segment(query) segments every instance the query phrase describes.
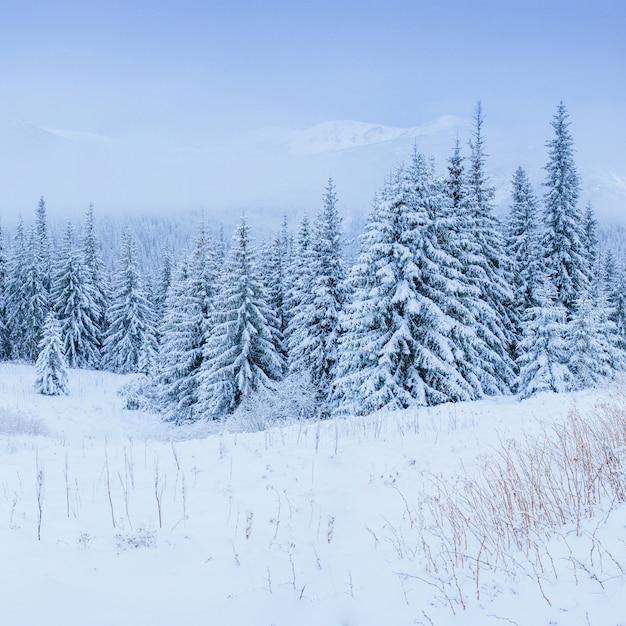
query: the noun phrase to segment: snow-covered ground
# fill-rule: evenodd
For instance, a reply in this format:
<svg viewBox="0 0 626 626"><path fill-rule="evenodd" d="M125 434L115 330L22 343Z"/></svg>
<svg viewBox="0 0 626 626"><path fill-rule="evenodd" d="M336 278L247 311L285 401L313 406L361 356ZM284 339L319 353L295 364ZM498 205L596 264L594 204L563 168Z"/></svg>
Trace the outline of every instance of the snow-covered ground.
<svg viewBox="0 0 626 626"><path fill-rule="evenodd" d="M461 512L464 495L512 440L524 443L529 436L550 437L552 426L574 409L584 416L613 405L626 411L615 388L562 396L544 394L524 402L505 398L336 421L291 424L256 433L228 432L204 425L183 429L170 428L153 415L124 409L116 390L128 379L103 372L70 371L70 396L44 397L33 392L34 368L6 363L0 366L0 590L0 623L15 626L38 624L71 626L248 624L272 626L488 625L492 624L617 626L626 624L626 505L609 497L577 526L571 519L553 532L536 532L522 548L511 544L494 554L492 537L462 537L456 544L446 533L466 534L468 527L449 525L463 516L438 517L447 505ZM626 445L609 453L625 455Z"/></svg>

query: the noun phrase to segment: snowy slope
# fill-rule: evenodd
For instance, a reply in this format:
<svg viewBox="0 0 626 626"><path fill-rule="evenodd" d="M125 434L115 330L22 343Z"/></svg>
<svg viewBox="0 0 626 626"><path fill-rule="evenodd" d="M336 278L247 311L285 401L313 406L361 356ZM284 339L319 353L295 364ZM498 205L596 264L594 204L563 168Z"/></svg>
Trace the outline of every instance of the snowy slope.
<svg viewBox="0 0 626 626"><path fill-rule="evenodd" d="M34 370L31 366L2 364L0 368L0 519L2 623L23 626L39 623L64 626L256 624L281 626L415 624L443 626L461 624L573 625L614 626L626 623L626 545L626 506L601 507L577 529L569 522L550 537L533 537L535 553L509 550L498 563L485 551L457 567L433 569L432 563L450 563L444 553L425 557L424 541L443 550L451 544L437 535L432 496L480 474L486 461L477 454L496 455L506 440L524 441L525 434L540 434L574 408L585 414L601 403L615 403L624 411L623 401L607 390L558 397L545 394L522 403L505 398L345 420L277 426L262 433L228 432L209 425L183 430L169 428L152 415L126 411L116 391L128 379L103 372L70 371L70 396L44 398L33 393Z"/></svg>
<svg viewBox="0 0 626 626"><path fill-rule="evenodd" d="M467 121L453 116L443 116L423 125L407 128L393 127L349 120L324 122L303 130L283 130L283 141L292 154L299 156L314 154L329 153L397 141L418 143L429 138L467 130ZM282 131L277 130L278 135Z"/></svg>

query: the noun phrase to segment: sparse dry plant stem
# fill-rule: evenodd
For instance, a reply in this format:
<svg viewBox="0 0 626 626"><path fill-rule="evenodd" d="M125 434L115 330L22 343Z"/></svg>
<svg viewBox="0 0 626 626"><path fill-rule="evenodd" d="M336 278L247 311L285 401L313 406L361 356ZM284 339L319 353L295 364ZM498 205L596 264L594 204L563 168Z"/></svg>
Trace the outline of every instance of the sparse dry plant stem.
<svg viewBox="0 0 626 626"><path fill-rule="evenodd" d="M40 460L38 450L36 453L36 488L37 510L38 515L37 524L37 537L40 542L41 539L42 516L43 510L44 488L44 470Z"/></svg>
<svg viewBox="0 0 626 626"><path fill-rule="evenodd" d="M463 607L465 603L457 572L465 568L472 570L476 596L480 600L480 576L483 571L503 568L516 571L523 570L536 581L543 598L551 605L541 581L547 577L557 578L557 568L545 543L570 524L578 537L583 533L583 524L601 510L611 511L626 500L626 409L623 402L611 406L603 405L587 416L575 410L536 437L527 437L519 441L501 439L495 452L479 456L479 471L461 476L455 482L440 476L431 477L436 493L426 502L436 524L419 543L431 573L437 576L446 571L451 573L451 582L457 590L456 600ZM621 564L592 536L590 562L594 565L593 553L598 552L596 567L601 567L603 555L622 571ZM574 572L584 570L594 579L596 575L583 563L577 560L573 564ZM512 556L516 551L526 556L528 569ZM407 505L409 526L414 524ZM396 531L395 542L400 541Z"/></svg>

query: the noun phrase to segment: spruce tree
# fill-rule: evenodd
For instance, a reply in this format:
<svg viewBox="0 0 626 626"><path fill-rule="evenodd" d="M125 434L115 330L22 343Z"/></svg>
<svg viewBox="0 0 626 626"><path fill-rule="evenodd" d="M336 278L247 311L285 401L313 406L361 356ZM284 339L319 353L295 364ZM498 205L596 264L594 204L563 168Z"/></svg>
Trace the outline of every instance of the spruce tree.
<svg viewBox="0 0 626 626"><path fill-rule="evenodd" d="M607 303L608 312L608 316L615 326L616 344L621 353L626 355L626 272L623 266L619 268L613 251L609 249L606 254L604 262L604 268L602 276Z"/></svg>
<svg viewBox="0 0 626 626"><path fill-rule="evenodd" d="M480 298L487 308L478 318L480 322L477 330L498 361L494 374L497 388L490 388L489 382L485 380L485 393L505 393L514 380L514 369L512 355L515 341L513 332L514 324L510 311L513 296L510 284L510 268L504 253L504 244L501 226L494 212L493 200L495 192L489 181L486 169L485 139L483 132L484 118L480 101L474 112L474 127L470 147L471 151L466 191L466 206L468 214L466 240L470 246L465 250L468 280L479 290Z"/></svg>
<svg viewBox="0 0 626 626"><path fill-rule="evenodd" d="M442 202L447 201L424 156L415 153L410 167L399 169L387 183L368 220L359 255L350 277L356 288L344 320L345 331L340 341L339 362L334 392L338 404L336 412L362 414L381 409L395 409L436 404L450 400L464 400L472 397L473 389L455 367L455 347L451 340L451 331L456 322L447 315L455 276L454 261L438 244Z"/></svg>
<svg viewBox="0 0 626 626"><path fill-rule="evenodd" d="M44 287L46 294L49 294L51 289L52 275L51 248L47 222L47 212L45 202L43 197L41 197L36 210L35 231L33 240L34 252L39 267L38 270L42 278Z"/></svg>
<svg viewBox="0 0 626 626"><path fill-rule="evenodd" d="M323 198L323 205L316 217L311 235L311 251L307 273L309 284L302 294L303 299L300 303L295 322L298 326L298 342L292 341L290 357L293 370L309 374L313 385L317 388L321 414L327 414L330 389L338 356L337 347L340 331L340 314L346 301L347 290L346 285L347 272L343 255L344 242L334 183L331 178L328 183Z"/></svg>
<svg viewBox="0 0 626 626"><path fill-rule="evenodd" d="M86 313L91 316L91 323L95 329L99 352L102 354L104 339L107 329L107 314L110 298L108 277L104 268L95 231L94 214L94 207L90 204L85 217L81 249L80 261L83 268L84 280L87 289L92 293L93 305ZM98 367L100 363L94 363L93 367Z"/></svg>
<svg viewBox="0 0 626 626"><path fill-rule="evenodd" d="M51 310L46 317L41 341L38 347L39 353L35 367L36 376L35 383L35 391L45 395L67 395L69 391L68 382L67 367L63 351L60 326Z"/></svg>
<svg viewBox="0 0 626 626"><path fill-rule="evenodd" d="M26 330L26 318L28 310L27 295L23 288L26 282L27 266L27 249L23 222L20 216L13 241L12 252L8 262L8 274L5 295L6 319L11 347L10 358L15 359L27 359L26 346L24 341Z"/></svg>
<svg viewBox="0 0 626 626"><path fill-rule="evenodd" d="M108 329L104 344L104 362L106 367L112 371L120 373L135 373L139 371L139 366L145 346L151 344L150 334L155 335L153 313L142 286L137 263L137 253L135 243L129 232L123 234L122 249L112 288L112 303L109 310Z"/></svg>
<svg viewBox="0 0 626 626"><path fill-rule="evenodd" d="M7 307L8 277L9 268L5 248L4 236L1 224L0 225L0 360L6 360L10 358L11 354L10 327L9 327Z"/></svg>
<svg viewBox="0 0 626 626"><path fill-rule="evenodd" d="M287 293L289 286L288 278L289 274L288 266L290 257L291 241L287 229L287 222L284 218L280 232L265 244L262 251L261 266L261 277L268 296L268 303L273 310L278 321L278 327L284 337L289 321L289 310L287 304Z"/></svg>
<svg viewBox="0 0 626 626"><path fill-rule="evenodd" d="M197 237L192 255L177 268L165 301L164 314L160 328L161 342L159 351L157 380L160 388L160 395L166 419L174 422L192 421L198 419L198 404L200 392L200 375L205 349L214 321L218 280L218 268L212 242L202 225Z"/></svg>
<svg viewBox="0 0 626 626"><path fill-rule="evenodd" d="M42 265L40 256L41 248L38 229L32 227L26 250L26 268L24 277L25 281L21 287L23 294L22 302L25 306L23 313L23 343L22 347L23 353L27 359L33 362L37 359L39 343L42 337L44 323L49 306L50 296L46 283L49 279L49 270Z"/></svg>
<svg viewBox="0 0 626 626"><path fill-rule="evenodd" d="M285 363L274 342L274 337L278 334L277 321L267 302L267 297L258 276L247 223L243 217L234 239L223 287L217 301L216 321L205 349L201 375L201 396L199 410L206 419L221 419L231 413L244 401L263 388L271 389L284 375Z"/></svg>
<svg viewBox="0 0 626 626"><path fill-rule="evenodd" d="M587 277L586 275L587 284L592 284L600 275L600 268L598 267L599 257L599 243L597 231L597 222L593 208L590 202L586 206L584 214L583 243L583 248L586 253L586 263Z"/></svg>
<svg viewBox="0 0 626 626"><path fill-rule="evenodd" d="M193 310L194 297L189 292L189 262L185 258L175 270L172 281L165 301L163 318L159 328L160 340L157 374L158 393L162 404L162 412L166 420L179 423L194 419L197 401L197 385L193 375L197 371L203 355L198 353L198 345L195 333L196 327L189 312Z"/></svg>
<svg viewBox="0 0 626 626"><path fill-rule="evenodd" d="M172 260L170 246L167 244L162 247L161 254L159 273L155 287L154 300L155 318L157 329L159 329L164 317L167 296L172 279Z"/></svg>
<svg viewBox="0 0 626 626"><path fill-rule="evenodd" d="M573 377L573 388L578 389L583 389L595 387L614 377L615 371L623 367L623 357L617 346L617 336L615 325L609 318L604 293L601 291L594 297L588 288L577 300L575 304L575 309L567 326L566 340L569 356L568 365Z"/></svg>
<svg viewBox="0 0 626 626"><path fill-rule="evenodd" d="M543 245L547 268L556 289L557 299L565 308L570 319L576 307L576 303L588 286L589 260L584 247L585 238L584 217L578 205L580 190L580 180L575 166L573 141L569 128L568 115L565 107L561 101L551 124L554 131L554 138L547 142L549 153L548 163L545 167L546 173L544 202L545 206L545 233Z"/></svg>
<svg viewBox="0 0 626 626"><path fill-rule="evenodd" d="M290 277L290 281L285 295L288 314L288 321L284 337L288 355L289 369L293 372L307 370L303 354L299 352L298 348L305 341L307 334L306 320L309 309L308 304L312 291L312 259L311 230L309 219L305 215L301 221L297 237L294 243L294 249L288 271Z"/></svg>
<svg viewBox="0 0 626 626"><path fill-rule="evenodd" d="M457 140L453 154L448 162L448 174L444 186L448 202L442 205L442 213L438 221L438 240L443 250L456 261L457 273L453 289L454 298L450 299L448 314L457 321L451 331L454 345L457 349L456 358L457 367L464 379L471 382L475 398L504 393L510 388L514 368L509 352L512 337L510 316L503 311L504 303L509 301L511 294L503 275L503 263L496 261L501 243L497 232L490 232L497 225L492 218L490 204L480 209L476 197L490 197L482 171L484 158L482 134L478 133L476 156L473 166L476 190L472 190ZM482 119L479 114L478 130L482 127Z"/></svg>
<svg viewBox="0 0 626 626"><path fill-rule="evenodd" d="M506 241L506 252L512 267L512 286L514 295L513 302L518 337L521 337L521 324L527 310L540 304L536 291L543 287L543 268L541 250L541 228L539 220L539 210L538 203L524 169L520 166L514 174L512 181L512 202L507 224Z"/></svg>
<svg viewBox="0 0 626 626"><path fill-rule="evenodd" d="M74 251L74 238L72 224L68 223L62 244L52 286L52 302L60 327L65 357L69 367L79 367L96 368L100 362L100 337L97 322L99 314L91 284L87 279L79 256Z"/></svg>
<svg viewBox="0 0 626 626"><path fill-rule="evenodd" d="M517 359L519 370L517 390L521 398L527 398L539 392L548 391L559 393L570 391L573 385L573 378L567 364L568 356L566 337L566 312L562 303L557 300L555 288L545 274L541 285L536 291L537 303L526 310L524 318L524 334L519 346L519 355Z"/></svg>

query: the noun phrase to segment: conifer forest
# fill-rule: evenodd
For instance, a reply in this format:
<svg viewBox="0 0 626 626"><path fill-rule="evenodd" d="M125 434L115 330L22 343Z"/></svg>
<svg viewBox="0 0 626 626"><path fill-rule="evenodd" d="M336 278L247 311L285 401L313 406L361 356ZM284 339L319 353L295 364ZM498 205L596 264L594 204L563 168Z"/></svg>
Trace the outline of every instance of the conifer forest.
<svg viewBox="0 0 626 626"><path fill-rule="evenodd" d="M624 368L626 357L626 275L621 251L602 244L592 206L581 203L583 184L575 165L575 146L565 105L557 106L547 138L543 185L534 189L523 166L511 173L511 192L506 216L496 215L482 107L475 107L471 137L458 139L445 165L416 150L401 165L392 164L372 203L356 252L350 255L342 223L341 202L331 178L322 193L318 213L294 226L285 220L279 233L258 243L243 216L233 234L213 231L201 222L188 246L173 248L164 235L158 250L159 265L143 263L141 231L123 231L114 269L107 265L92 205L80 225L69 223L53 242L44 197L39 201L33 223L20 220L9 237L0 232L0 359L36 363L36 389L45 394L67 394L67 368L101 369L134 376L124 389L128 408L151 408L172 424L223 419L237 412L278 417L327 417L441 404L513 393L524 399L542 391L565 392L599 386Z"/></svg>

